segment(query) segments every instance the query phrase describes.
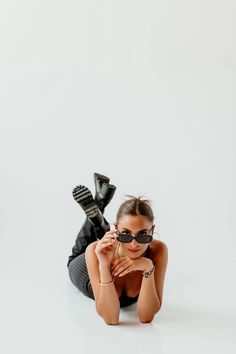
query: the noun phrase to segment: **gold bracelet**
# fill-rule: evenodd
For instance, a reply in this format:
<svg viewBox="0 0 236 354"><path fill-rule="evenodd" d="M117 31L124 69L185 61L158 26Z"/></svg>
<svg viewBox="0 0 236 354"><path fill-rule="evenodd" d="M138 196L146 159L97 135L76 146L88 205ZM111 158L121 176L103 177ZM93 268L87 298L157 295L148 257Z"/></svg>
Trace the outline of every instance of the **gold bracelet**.
<svg viewBox="0 0 236 354"><path fill-rule="evenodd" d="M99 284L102 285L109 285L113 283L114 281L114 279L112 279L112 281L108 283L101 283L100 279L99 282Z"/></svg>

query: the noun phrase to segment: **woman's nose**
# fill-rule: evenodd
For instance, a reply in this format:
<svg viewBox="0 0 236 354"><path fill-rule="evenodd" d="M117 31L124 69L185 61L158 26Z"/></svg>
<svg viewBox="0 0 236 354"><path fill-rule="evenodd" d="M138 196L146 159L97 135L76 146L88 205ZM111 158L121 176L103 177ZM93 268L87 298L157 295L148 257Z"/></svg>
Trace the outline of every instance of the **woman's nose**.
<svg viewBox="0 0 236 354"><path fill-rule="evenodd" d="M133 245L133 246L137 244L137 243L136 239L133 238L132 242L131 240L131 245Z"/></svg>

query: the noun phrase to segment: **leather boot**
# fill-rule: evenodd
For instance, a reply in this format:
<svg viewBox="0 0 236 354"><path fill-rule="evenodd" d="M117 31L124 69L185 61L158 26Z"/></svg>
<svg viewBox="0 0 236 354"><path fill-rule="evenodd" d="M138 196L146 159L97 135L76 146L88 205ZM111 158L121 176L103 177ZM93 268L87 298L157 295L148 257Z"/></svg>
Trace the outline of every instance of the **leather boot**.
<svg viewBox="0 0 236 354"><path fill-rule="evenodd" d="M95 201L102 213L103 213L105 208L109 203L113 197L116 190L116 186L111 184L109 184L110 179L106 176L102 175L103 174L94 173L95 191Z"/></svg>
<svg viewBox="0 0 236 354"><path fill-rule="evenodd" d="M81 206L85 213L87 217L89 222L94 226L96 227L98 234L97 238L99 238L105 234L107 230L104 219L103 215L92 195L92 194L88 187L87 187L83 185L78 185L73 189L72 193L74 200Z"/></svg>
<svg viewBox="0 0 236 354"><path fill-rule="evenodd" d="M101 239L104 235L106 232L110 230L110 227L108 223L108 226L103 216L102 212L98 209L99 210L96 216L92 217L88 217L88 221L93 225L94 225L94 228L97 238Z"/></svg>

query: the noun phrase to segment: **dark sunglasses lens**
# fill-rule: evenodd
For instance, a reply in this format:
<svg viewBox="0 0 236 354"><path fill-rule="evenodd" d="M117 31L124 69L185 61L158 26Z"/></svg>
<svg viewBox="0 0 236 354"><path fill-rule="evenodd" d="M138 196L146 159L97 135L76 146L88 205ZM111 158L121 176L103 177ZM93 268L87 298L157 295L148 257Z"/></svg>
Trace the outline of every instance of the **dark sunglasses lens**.
<svg viewBox="0 0 236 354"><path fill-rule="evenodd" d="M152 235L138 235L137 237L137 241L140 243L150 243L152 241L153 237Z"/></svg>
<svg viewBox="0 0 236 354"><path fill-rule="evenodd" d="M125 234L118 234L117 240L121 242L128 243L132 241L132 236Z"/></svg>
<svg viewBox="0 0 236 354"><path fill-rule="evenodd" d="M138 241L136 242L143 243L150 243L152 241L153 237L152 235L138 235L136 240ZM127 243L132 242L133 238L131 235L125 234L118 234L117 240L120 242L122 242Z"/></svg>

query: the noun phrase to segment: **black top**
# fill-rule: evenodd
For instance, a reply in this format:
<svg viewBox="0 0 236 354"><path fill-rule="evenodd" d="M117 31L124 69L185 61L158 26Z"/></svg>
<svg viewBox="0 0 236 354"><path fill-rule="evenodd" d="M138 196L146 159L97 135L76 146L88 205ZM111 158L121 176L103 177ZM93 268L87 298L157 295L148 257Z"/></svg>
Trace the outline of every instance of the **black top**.
<svg viewBox="0 0 236 354"><path fill-rule="evenodd" d="M123 291L119 299L120 301L120 307L125 307L130 305L136 302L137 302L139 295L138 293L138 295L134 297L130 297L125 294L124 291ZM148 245L146 256L145 257L150 259L150 250Z"/></svg>
<svg viewBox="0 0 236 354"><path fill-rule="evenodd" d="M139 295L138 295L134 297L129 297L125 294L124 293L123 291L119 299L120 303L120 307L124 307L129 306L134 303L137 302Z"/></svg>

